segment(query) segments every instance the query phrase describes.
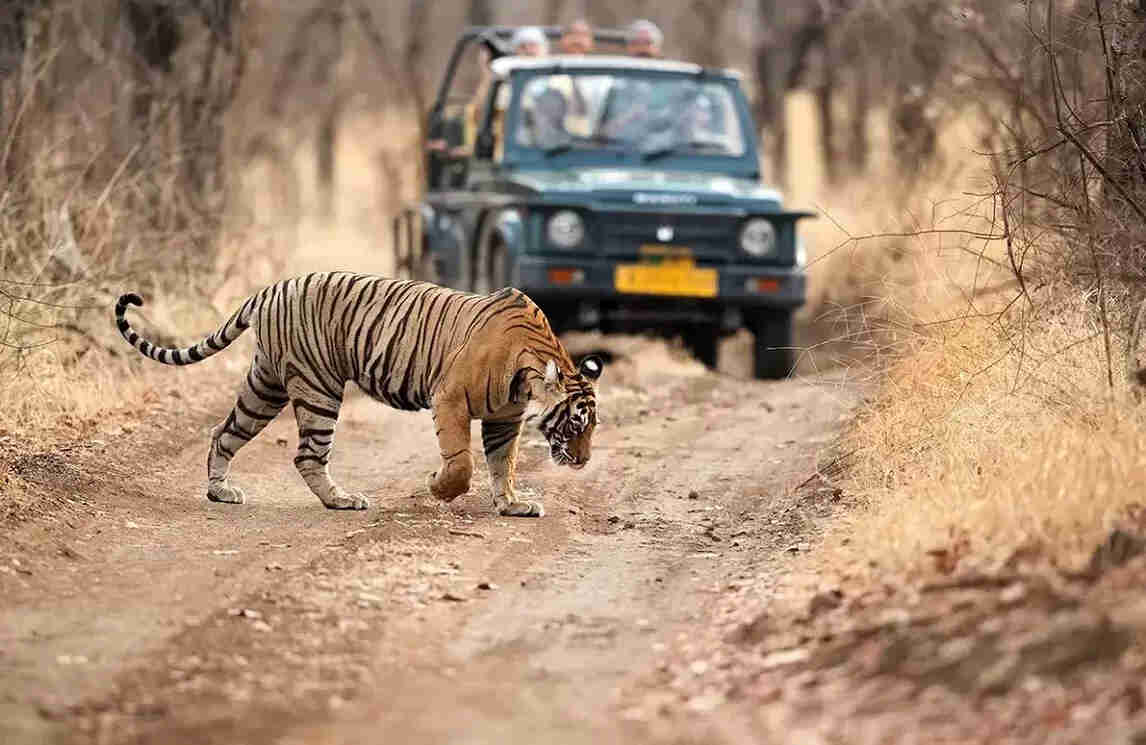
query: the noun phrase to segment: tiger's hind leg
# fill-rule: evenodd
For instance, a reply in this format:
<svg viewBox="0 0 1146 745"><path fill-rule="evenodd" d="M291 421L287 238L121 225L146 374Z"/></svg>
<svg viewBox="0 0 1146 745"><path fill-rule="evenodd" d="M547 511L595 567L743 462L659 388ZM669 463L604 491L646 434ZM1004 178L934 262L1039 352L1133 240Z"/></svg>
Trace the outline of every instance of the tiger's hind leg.
<svg viewBox="0 0 1146 745"><path fill-rule="evenodd" d="M208 500L215 502L241 504L246 498L240 488L229 483L228 475L230 462L239 449L258 434L285 406L288 401L286 390L278 381L277 376L263 364L257 355L238 394L236 403L226 420L214 429L207 461L208 471Z"/></svg>
<svg viewBox="0 0 1146 745"><path fill-rule="evenodd" d="M348 494L331 479L328 464L333 445L336 424L342 398L337 399L316 391L296 377L287 387L293 404L299 432L298 450L294 461L298 471L311 490L328 509L367 509L368 501L365 496Z"/></svg>
<svg viewBox="0 0 1146 745"><path fill-rule="evenodd" d="M516 499L514 491L515 468L522 423L520 418L505 420L482 420L482 442L488 466L495 509L503 516L544 517L544 509L542 503Z"/></svg>

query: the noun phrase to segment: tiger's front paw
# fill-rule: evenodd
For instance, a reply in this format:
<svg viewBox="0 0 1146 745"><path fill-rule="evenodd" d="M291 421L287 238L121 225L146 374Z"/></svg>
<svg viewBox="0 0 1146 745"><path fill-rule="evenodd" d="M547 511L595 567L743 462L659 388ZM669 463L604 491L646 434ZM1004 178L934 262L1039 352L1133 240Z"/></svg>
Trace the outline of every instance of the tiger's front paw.
<svg viewBox="0 0 1146 745"><path fill-rule="evenodd" d="M239 487L230 485L224 481L209 482L207 494L208 499L213 502L235 504L243 504L245 500L245 496L243 491Z"/></svg>
<svg viewBox="0 0 1146 745"><path fill-rule="evenodd" d="M364 510L368 508L369 504L368 500L364 495L356 494L348 494L336 486L322 503L329 509L348 510Z"/></svg>
<svg viewBox="0 0 1146 745"><path fill-rule="evenodd" d="M447 474L448 478L441 478L438 472L430 473L426 480L427 488L434 497L445 502L450 502L459 496L466 493L469 489L469 473L458 472Z"/></svg>
<svg viewBox="0 0 1146 745"><path fill-rule="evenodd" d="M503 516L530 517L544 517L544 507L540 502L534 501L514 501L499 510L499 514Z"/></svg>

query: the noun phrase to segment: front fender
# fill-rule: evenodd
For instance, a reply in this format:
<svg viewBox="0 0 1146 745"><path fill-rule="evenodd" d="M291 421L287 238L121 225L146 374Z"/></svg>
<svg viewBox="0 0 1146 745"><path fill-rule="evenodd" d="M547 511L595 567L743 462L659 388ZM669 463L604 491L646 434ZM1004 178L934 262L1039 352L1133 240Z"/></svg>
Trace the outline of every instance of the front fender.
<svg viewBox="0 0 1146 745"><path fill-rule="evenodd" d="M503 245L507 257L517 257L526 251L526 232L523 218L519 209L510 207L491 209L484 217L475 248L475 262L477 269L475 279L475 292L488 292L498 288L492 287L490 274L492 270L491 263L492 249L495 244Z"/></svg>
<svg viewBox="0 0 1146 745"><path fill-rule="evenodd" d="M467 243L466 236L467 232L461 215L451 210L436 209L429 205L422 205L421 211L423 230L424 247L430 254L439 284L468 286L470 280L466 249Z"/></svg>
<svg viewBox="0 0 1146 745"><path fill-rule="evenodd" d="M498 239L506 249L509 255L516 256L526 251L526 232L524 220L520 210L513 208L505 208L497 212L494 221L495 233Z"/></svg>

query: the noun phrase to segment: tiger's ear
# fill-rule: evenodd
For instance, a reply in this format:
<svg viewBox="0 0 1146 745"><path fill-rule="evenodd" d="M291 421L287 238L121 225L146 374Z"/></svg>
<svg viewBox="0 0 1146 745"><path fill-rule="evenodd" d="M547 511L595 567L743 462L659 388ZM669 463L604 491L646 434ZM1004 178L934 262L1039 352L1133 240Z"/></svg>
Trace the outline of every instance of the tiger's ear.
<svg viewBox="0 0 1146 745"><path fill-rule="evenodd" d="M595 381L599 378L603 371L603 360L599 357L595 355L589 355L581 360L579 364L579 372L588 379Z"/></svg>
<svg viewBox="0 0 1146 745"><path fill-rule="evenodd" d="M554 393L560 392L563 386L563 376L555 361L551 359L547 361L544 382L547 391Z"/></svg>

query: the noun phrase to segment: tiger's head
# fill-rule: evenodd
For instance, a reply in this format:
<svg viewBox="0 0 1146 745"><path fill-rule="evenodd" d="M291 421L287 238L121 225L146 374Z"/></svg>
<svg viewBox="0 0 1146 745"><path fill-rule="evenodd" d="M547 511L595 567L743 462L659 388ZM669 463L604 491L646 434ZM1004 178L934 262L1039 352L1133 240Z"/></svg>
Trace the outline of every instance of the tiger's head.
<svg viewBox="0 0 1146 745"><path fill-rule="evenodd" d="M581 360L575 374L571 376L563 373L553 360L548 360L542 385L537 386L526 410L526 421L537 420L539 429L549 443L551 457L556 464L569 466L574 469L582 469L591 457L591 438L597 422L597 408L595 385L603 370L603 362L599 356L591 355Z"/></svg>

